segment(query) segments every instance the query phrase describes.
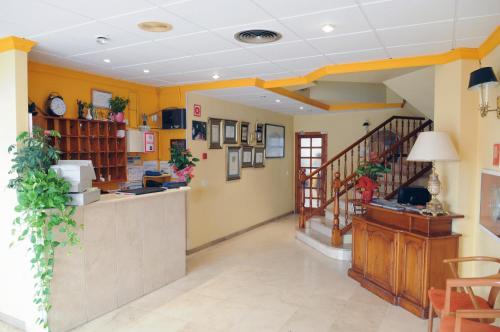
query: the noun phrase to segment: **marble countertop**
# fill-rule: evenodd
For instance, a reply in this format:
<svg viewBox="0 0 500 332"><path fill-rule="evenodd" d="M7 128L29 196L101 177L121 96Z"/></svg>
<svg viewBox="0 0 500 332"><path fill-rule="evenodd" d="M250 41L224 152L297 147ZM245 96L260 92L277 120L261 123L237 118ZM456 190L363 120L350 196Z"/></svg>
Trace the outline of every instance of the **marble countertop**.
<svg viewBox="0 0 500 332"><path fill-rule="evenodd" d="M152 193L141 195L121 194L115 193L105 194L101 195L100 200L96 202L92 203L86 206L90 206L100 204L113 203L117 201L130 200L146 199L154 197L173 194L181 192L186 192L190 190L190 187L183 187L175 189L168 189L164 191L160 192Z"/></svg>

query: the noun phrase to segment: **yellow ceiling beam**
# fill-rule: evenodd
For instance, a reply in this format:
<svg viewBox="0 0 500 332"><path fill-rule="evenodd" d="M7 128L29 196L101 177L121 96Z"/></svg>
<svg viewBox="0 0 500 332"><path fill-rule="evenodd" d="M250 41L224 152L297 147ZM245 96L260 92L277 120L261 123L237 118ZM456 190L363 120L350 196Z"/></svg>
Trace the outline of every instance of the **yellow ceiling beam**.
<svg viewBox="0 0 500 332"><path fill-rule="evenodd" d="M2 52L12 50L17 50L22 51L27 53L31 51L31 50L36 44L36 42L27 39L21 38L14 36L10 36L8 37L0 38L0 52Z"/></svg>

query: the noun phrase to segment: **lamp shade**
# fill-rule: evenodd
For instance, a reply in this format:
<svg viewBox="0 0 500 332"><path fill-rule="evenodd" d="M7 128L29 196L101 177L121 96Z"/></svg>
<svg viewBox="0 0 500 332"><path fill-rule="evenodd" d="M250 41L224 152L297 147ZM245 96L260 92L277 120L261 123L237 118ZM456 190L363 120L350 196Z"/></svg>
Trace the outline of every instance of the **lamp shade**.
<svg viewBox="0 0 500 332"><path fill-rule="evenodd" d="M457 152L452 142L447 134L443 132L430 131L428 132L421 132L411 150L407 160L410 161L421 161L425 162L438 161L455 161L459 159Z"/></svg>
<svg viewBox="0 0 500 332"><path fill-rule="evenodd" d="M492 68L493 67L484 67L474 71L470 74L469 84L468 88L471 89L478 88L482 85L486 85L488 86L495 85L499 82L498 81Z"/></svg>

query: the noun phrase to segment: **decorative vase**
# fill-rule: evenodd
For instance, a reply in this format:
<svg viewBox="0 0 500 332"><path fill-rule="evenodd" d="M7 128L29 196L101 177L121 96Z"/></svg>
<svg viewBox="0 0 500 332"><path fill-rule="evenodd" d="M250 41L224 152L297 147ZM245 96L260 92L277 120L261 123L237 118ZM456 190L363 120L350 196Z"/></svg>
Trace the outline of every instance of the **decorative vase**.
<svg viewBox="0 0 500 332"><path fill-rule="evenodd" d="M88 120L92 120L93 118L91 112L90 108L89 110L88 108L87 114L85 118Z"/></svg>
<svg viewBox="0 0 500 332"><path fill-rule="evenodd" d="M110 121L115 121L115 113L111 112L110 111L109 116Z"/></svg>
<svg viewBox="0 0 500 332"><path fill-rule="evenodd" d="M119 112L115 114L114 118L116 122L122 123L124 120L124 114L123 112Z"/></svg>
<svg viewBox="0 0 500 332"><path fill-rule="evenodd" d="M372 190L364 190L362 193L362 202L365 204L367 204L371 202L373 198L374 191Z"/></svg>

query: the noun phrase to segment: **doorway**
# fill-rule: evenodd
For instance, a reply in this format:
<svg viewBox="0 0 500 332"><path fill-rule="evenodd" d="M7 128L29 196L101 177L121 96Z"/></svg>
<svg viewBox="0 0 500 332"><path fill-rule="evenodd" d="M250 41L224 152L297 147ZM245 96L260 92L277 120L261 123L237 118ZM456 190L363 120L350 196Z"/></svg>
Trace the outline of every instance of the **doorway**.
<svg viewBox="0 0 500 332"><path fill-rule="evenodd" d="M299 132L295 134L295 212L298 213L302 204L301 199L301 184L299 178L299 172L302 168L307 176L327 161L327 145L328 139L326 134L318 132ZM326 178L321 176L320 172L311 179L312 183L311 190L309 190L309 182L306 183L306 188L304 193L305 199L305 207L311 206L313 209L321 207L325 203L326 195Z"/></svg>

